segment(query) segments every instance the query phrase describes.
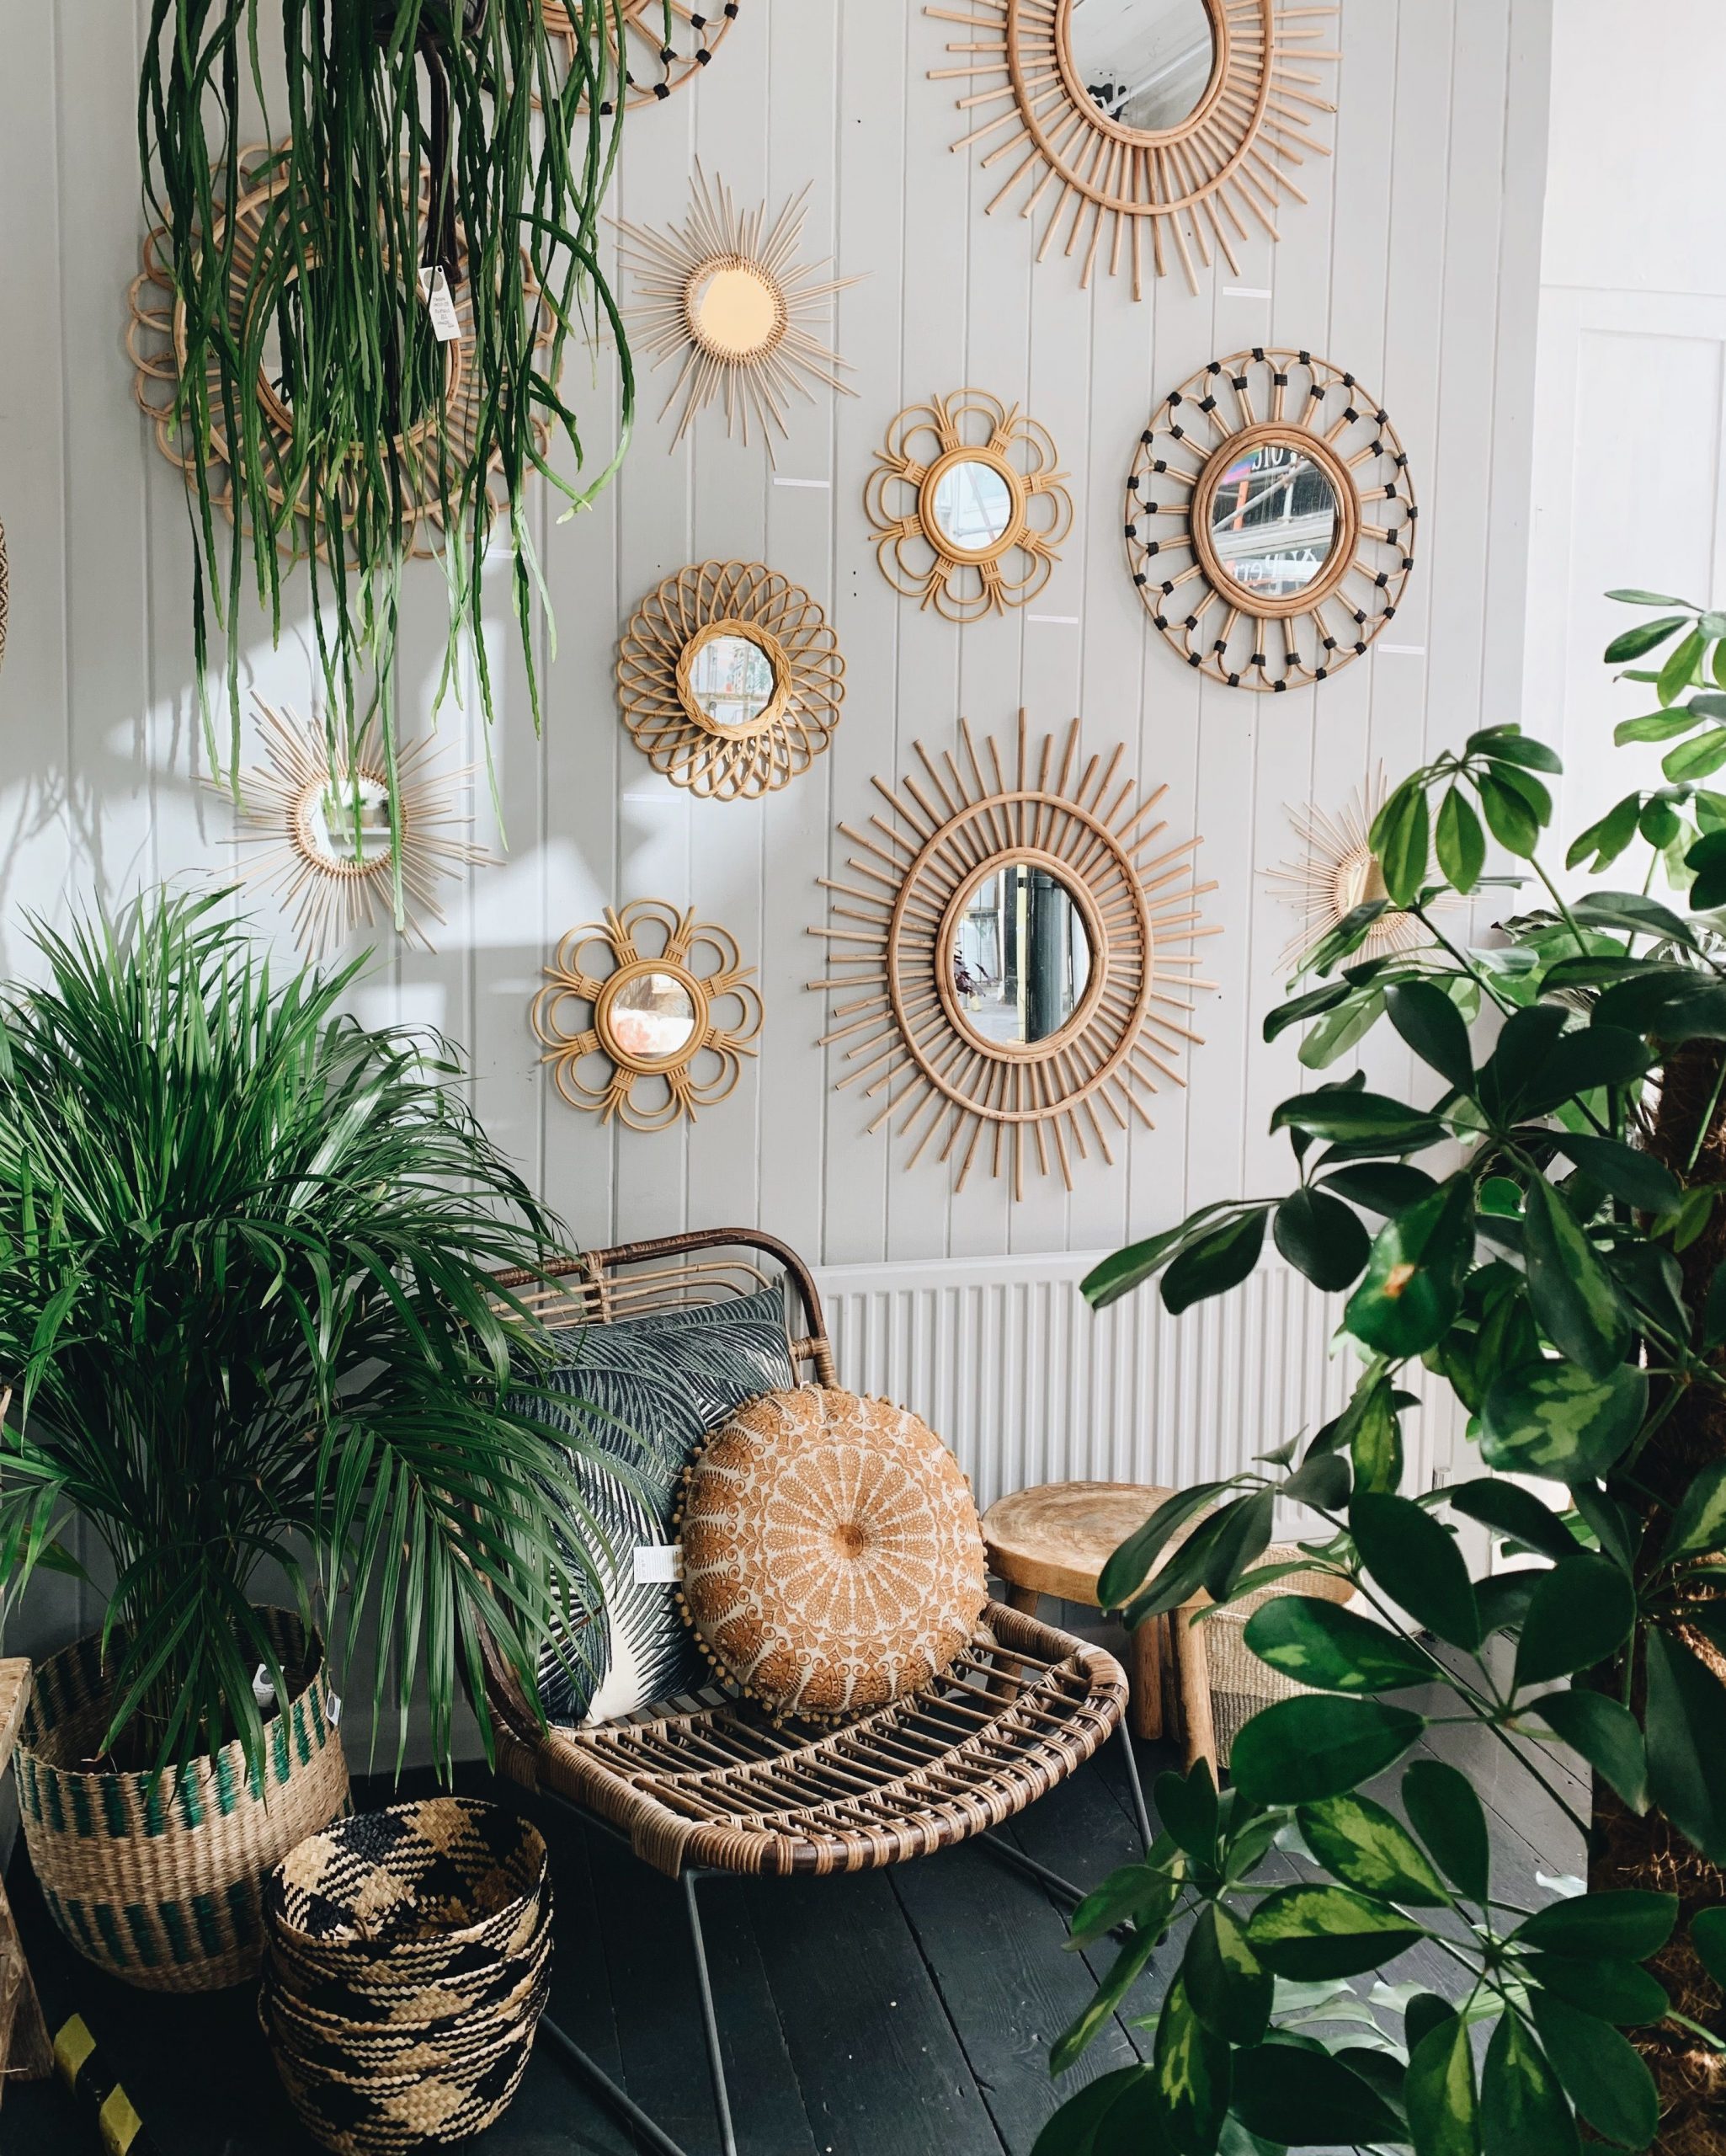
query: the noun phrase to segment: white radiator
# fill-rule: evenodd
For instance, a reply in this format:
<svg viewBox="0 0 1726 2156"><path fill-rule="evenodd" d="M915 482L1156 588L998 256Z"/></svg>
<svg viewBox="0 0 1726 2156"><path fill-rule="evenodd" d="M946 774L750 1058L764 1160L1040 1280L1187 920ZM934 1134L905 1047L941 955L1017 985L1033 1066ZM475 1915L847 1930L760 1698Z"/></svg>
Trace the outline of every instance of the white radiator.
<svg viewBox="0 0 1726 2156"><path fill-rule="evenodd" d="M1341 1409L1359 1366L1350 1347L1330 1350L1340 1305L1286 1266L1268 1262L1231 1294L1171 1318L1152 1286L1096 1315L1084 1301L1077 1285L1102 1253L827 1267L818 1274L842 1384L913 1407L953 1447L983 1508L1002 1493L1050 1481L1093 1478L1180 1485L1225 1476L1301 1430L1311 1433ZM1447 1386L1423 1372L1409 1385L1429 1403L1403 1421L1414 1471L1404 1486L1411 1492L1472 1471L1462 1459L1462 1412Z"/></svg>

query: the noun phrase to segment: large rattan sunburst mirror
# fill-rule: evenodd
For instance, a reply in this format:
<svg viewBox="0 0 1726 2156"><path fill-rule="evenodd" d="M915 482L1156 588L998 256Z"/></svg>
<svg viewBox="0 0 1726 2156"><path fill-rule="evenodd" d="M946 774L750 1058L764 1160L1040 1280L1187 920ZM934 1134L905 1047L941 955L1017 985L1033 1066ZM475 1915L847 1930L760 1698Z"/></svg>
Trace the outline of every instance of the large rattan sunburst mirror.
<svg viewBox="0 0 1726 2156"><path fill-rule="evenodd" d="M1327 48L1334 5L1278 6L1277 0L946 0L924 12L962 30L946 48L958 63L930 71L932 81L965 77L986 83L956 100L966 126L953 148L982 146L984 167L1001 166L1005 176L989 211L1024 189L1021 215L1047 214L1036 257L1041 261L1058 238L1087 286L1100 259L1111 275L1128 268L1136 298L1144 292L1146 236L1155 274L1169 270L1170 248L1194 292L1215 251L1239 275L1236 243L1260 229L1275 240L1284 198L1304 204L1307 196L1286 168L1329 150L1310 131L1317 116L1334 112L1313 67L1340 57Z"/></svg>
<svg viewBox="0 0 1726 2156"><path fill-rule="evenodd" d="M643 598L620 644L616 677L625 723L658 771L701 797L726 800L757 797L785 786L826 749L840 716L845 667L823 611L807 592L776 572L756 563L706 562L682 568Z"/></svg>
<svg viewBox="0 0 1726 2156"><path fill-rule="evenodd" d="M642 1131L661 1130L727 1097L738 1083L743 1056L754 1055L763 1016L760 999L730 932L664 901L646 899L568 932L532 1006L531 1022L561 1093L571 1105Z"/></svg>
<svg viewBox="0 0 1726 2156"><path fill-rule="evenodd" d="M1127 485L1125 531L1129 566L1146 608L1184 659L1230 686L1275 691L1324 679L1361 654L1396 613L1413 563L1416 510L1404 451L1387 414L1352 376L1306 352L1253 349L1209 364L1165 398L1141 435Z"/></svg>
<svg viewBox="0 0 1726 2156"><path fill-rule="evenodd" d="M978 742L962 720L959 758L914 745L923 769L895 787L873 781L892 818L872 817L867 831L841 824L857 883L822 879L834 897L829 924L810 931L828 941L829 974L809 986L834 997L834 1024L819 1045L843 1045L840 1088L855 1085L882 1103L871 1132L898 1118L914 1164L933 1140L962 1187L980 1157L1022 1197L1027 1154L1072 1188L1073 1162L1095 1148L1112 1162L1111 1135L1151 1119L1142 1099L1164 1079L1182 1083L1173 1059L1200 1038L1189 1026L1196 955L1187 946L1207 933L1196 900L1215 885L1194 881L1195 838L1172 843L1155 810L1167 788L1144 792L1121 770L1123 747L1080 760L1077 719L1062 736L1031 737L1023 712L1006 764L994 739Z"/></svg>

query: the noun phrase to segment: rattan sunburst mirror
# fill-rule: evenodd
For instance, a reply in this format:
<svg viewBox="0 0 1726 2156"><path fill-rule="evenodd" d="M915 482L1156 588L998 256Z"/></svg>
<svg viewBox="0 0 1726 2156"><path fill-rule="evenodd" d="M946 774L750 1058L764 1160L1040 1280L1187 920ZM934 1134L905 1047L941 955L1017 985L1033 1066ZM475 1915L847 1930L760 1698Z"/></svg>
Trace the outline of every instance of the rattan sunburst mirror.
<svg viewBox="0 0 1726 2156"><path fill-rule="evenodd" d="M1369 843L1372 827L1388 792L1382 767L1359 786L1334 815L1313 802L1287 811L1300 848L1298 854L1262 873L1298 916L1299 925L1279 955L1279 969L1290 969L1357 905L1387 898L1382 869ZM1414 948L1430 941L1427 930L1412 913L1392 906L1374 921L1356 956L1364 960ZM1430 910L1453 907L1464 902L1448 890L1429 901Z"/></svg>
<svg viewBox="0 0 1726 2156"><path fill-rule="evenodd" d="M1273 691L1324 680L1361 654L1397 611L1413 562L1417 509L1403 449L1388 414L1352 376L1304 351L1253 350L1211 362L1165 398L1141 435L1127 483L1125 536L1132 579L1157 626L1187 662L1229 686Z"/></svg>
<svg viewBox="0 0 1726 2156"><path fill-rule="evenodd" d="M845 670L834 634L818 602L790 579L759 563L706 562L681 569L643 598L620 644L616 677L625 722L640 749L671 782L715 800L754 798L784 787L826 749L839 718Z"/></svg>
<svg viewBox="0 0 1726 2156"><path fill-rule="evenodd" d="M938 1139L937 1158L954 1161L959 1188L980 1158L1022 1197L1027 1156L1072 1187L1074 1156L1113 1160L1111 1135L1151 1121L1142 1097L1180 1078L1173 1059L1200 1038L1191 1027L1196 939L1208 934L1196 901L1215 885L1194 880L1195 838L1172 842L1155 811L1167 788L1144 792L1122 771L1123 747L1079 761L1079 725L1034 739L1022 712L1006 763L994 738L978 742L962 720L959 758L914 744L923 770L895 786L873 782L892 817L871 816L867 831L841 824L857 883L822 879L834 897L829 924L810 931L828 942L829 974L809 986L834 998L834 1024L818 1044L842 1047L839 1085L882 1102L871 1133L898 1118L899 1135L913 1138L908 1167Z"/></svg>
<svg viewBox="0 0 1726 2156"><path fill-rule="evenodd" d="M1081 284L1088 284L1100 259L1111 275L1128 269L1136 298L1144 292L1146 235L1154 274L1168 271L1171 248L1194 292L1215 251L1239 275L1236 245L1257 228L1277 238L1276 217L1285 201L1308 200L1287 168L1329 150L1310 131L1318 116L1334 112L1314 67L1340 57L1326 45L1334 5L1280 6L1273 0L951 0L924 12L963 33L946 46L956 63L930 71L932 81L967 77L985 83L956 100L966 126L953 148L983 146L983 165L1005 169L989 211L1023 191L1022 216L1047 212L1037 259L1060 239L1065 254L1081 260Z"/></svg>
<svg viewBox="0 0 1726 2156"><path fill-rule="evenodd" d="M642 297L626 309L655 366L682 361L660 416L679 407L669 448L679 442L697 415L719 399L727 428L748 443L752 420L774 461L774 435L786 436L789 396L811 397L812 382L851 395L839 372L846 364L812 332L811 323L828 310L833 294L859 280L821 276L826 262L809 263L798 255L809 189L788 200L769 227L765 205L744 211L722 183L711 184L697 163L690 211L682 226L663 233L620 222L624 252Z"/></svg>
<svg viewBox="0 0 1726 2156"><path fill-rule="evenodd" d="M907 408L894 418L866 486L865 508L875 532L878 564L895 590L962 623L1026 604L1044 589L1072 522L1072 504L1052 437L1041 424L986 392L968 389Z"/></svg>
<svg viewBox="0 0 1726 2156"><path fill-rule="evenodd" d="M754 1054L762 1022L761 1001L732 936L724 929L662 900L644 899L568 932L534 1001L530 1020L561 1094L573 1106L644 1132L662 1129L728 1096L738 1082L743 1057Z"/></svg>

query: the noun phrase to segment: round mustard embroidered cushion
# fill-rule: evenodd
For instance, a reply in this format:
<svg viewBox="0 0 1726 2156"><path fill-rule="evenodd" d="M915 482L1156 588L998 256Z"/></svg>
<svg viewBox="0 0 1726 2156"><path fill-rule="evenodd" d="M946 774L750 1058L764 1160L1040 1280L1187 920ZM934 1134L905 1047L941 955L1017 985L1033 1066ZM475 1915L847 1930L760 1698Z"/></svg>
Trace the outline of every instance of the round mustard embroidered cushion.
<svg viewBox="0 0 1726 2156"><path fill-rule="evenodd" d="M736 1684L775 1711L813 1718L841 1716L886 1705L935 1680L969 1642L987 1597L985 1561L978 1520L967 1481L946 1448L919 1417L885 1401L812 1385L766 1394L747 1403L710 1435L685 1472L681 1533L685 1610L713 1659Z"/></svg>

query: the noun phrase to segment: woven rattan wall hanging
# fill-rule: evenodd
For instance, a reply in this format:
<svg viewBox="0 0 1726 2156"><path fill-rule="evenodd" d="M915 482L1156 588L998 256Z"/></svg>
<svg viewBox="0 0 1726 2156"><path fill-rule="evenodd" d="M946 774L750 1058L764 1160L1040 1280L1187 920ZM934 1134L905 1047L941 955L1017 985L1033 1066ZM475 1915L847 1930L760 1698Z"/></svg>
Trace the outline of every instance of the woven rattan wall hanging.
<svg viewBox="0 0 1726 2156"><path fill-rule="evenodd" d="M1027 604L1045 587L1072 522L1072 505L1052 439L1041 424L985 392L968 389L905 408L894 419L865 488L865 509L876 535L877 562L893 588L956 622Z"/></svg>
<svg viewBox="0 0 1726 2156"><path fill-rule="evenodd" d="M864 883L823 881L835 895L830 925L811 931L828 942L830 975L808 985L834 997L834 1025L818 1044L845 1043L840 1088L855 1084L882 1103L871 1132L899 1117L899 1134L914 1137L908 1167L939 1137L938 1159L955 1159L959 1188L980 1156L1022 1197L1027 1149L1044 1174L1054 1165L1070 1189L1074 1154L1087 1158L1091 1142L1111 1162L1111 1133L1151 1120L1141 1098L1163 1078L1183 1083L1170 1059L1200 1038L1188 1026L1196 955L1180 947L1207 934L1196 901L1214 884L1195 883L1191 860L1199 839L1166 844L1167 822L1152 818L1166 787L1144 793L1121 771L1123 748L1079 762L1077 719L1063 737L1030 738L1022 712L1009 771L994 739L978 744L961 721L962 759L914 745L924 771L895 787L874 780L893 820L872 816L868 831L839 826L856 849L848 865Z"/></svg>
<svg viewBox="0 0 1726 2156"><path fill-rule="evenodd" d="M1170 245L1193 291L1215 248L1239 275L1235 243L1259 227L1274 239L1283 199L1308 200L1286 168L1328 148L1309 131L1316 116L1334 111L1312 67L1340 57L1324 45L1335 6L1280 7L1272 0L956 0L924 12L967 33L947 45L959 63L930 71L930 79L983 78L988 84L956 100L967 127L953 148L983 146L983 166L1005 168L989 211L1024 189L1023 216L1047 211L1037 259L1060 238L1064 253L1081 259L1081 284L1088 284L1100 258L1111 275L1128 268L1136 298L1144 292L1145 233L1155 275L1167 272Z"/></svg>
<svg viewBox="0 0 1726 2156"><path fill-rule="evenodd" d="M355 931L388 925L397 911L392 869L388 771L380 730L368 726L354 745L254 698L266 762L242 774L239 788L245 877L276 895L290 915L296 943L309 959L336 950ZM398 744L396 753L402 932L409 942L429 951L431 926L444 922L436 887L467 867L490 863L493 857L471 839L471 816L456 804L473 777L473 767L445 768L433 738Z"/></svg>
<svg viewBox="0 0 1726 2156"><path fill-rule="evenodd" d="M727 1097L738 1083L743 1056L754 1054L762 1022L761 1001L730 932L663 901L647 899L567 934L532 1006L531 1022L560 1091L570 1104L642 1131L662 1129Z"/></svg>
<svg viewBox="0 0 1726 2156"><path fill-rule="evenodd" d="M642 753L674 783L716 800L753 798L778 789L806 769L828 745L844 693L844 662L823 611L809 594L776 572L756 563L706 562L681 569L643 598L620 644L616 678L625 722Z"/></svg>
<svg viewBox="0 0 1726 2156"><path fill-rule="evenodd" d="M1230 686L1274 691L1323 680L1360 654L1396 612L1413 563L1416 510L1402 446L1386 413L1352 376L1308 353L1256 349L1211 362L1165 398L1141 436L1127 485L1125 537L1133 581L1157 625L1188 663Z"/></svg>
<svg viewBox="0 0 1726 2156"><path fill-rule="evenodd" d="M618 69L617 44L610 4L602 14L611 74L626 73L628 109L665 100L706 67L738 15L739 0L713 0L705 8L692 8L684 1L620 0L622 29L622 70ZM562 0L541 0L546 31L572 56L578 33ZM602 114L613 111L611 99L601 101Z"/></svg>

